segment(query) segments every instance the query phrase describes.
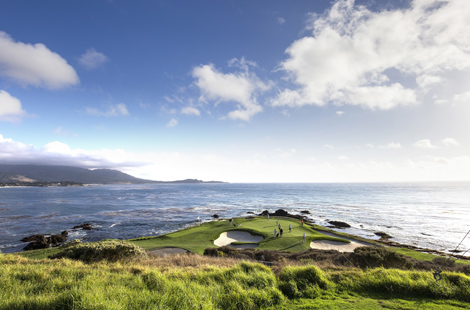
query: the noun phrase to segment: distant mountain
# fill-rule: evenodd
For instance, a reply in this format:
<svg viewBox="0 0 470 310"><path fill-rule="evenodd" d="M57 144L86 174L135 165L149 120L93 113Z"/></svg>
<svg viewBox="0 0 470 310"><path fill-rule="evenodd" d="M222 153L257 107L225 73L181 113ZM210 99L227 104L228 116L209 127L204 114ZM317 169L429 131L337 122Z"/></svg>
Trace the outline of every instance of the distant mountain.
<svg viewBox="0 0 470 310"><path fill-rule="evenodd" d="M130 175L117 170L107 169L97 169L91 170L82 168L66 166L27 165L16 165L0 164L0 183L5 183L21 181L22 182L59 182L68 181L86 184L133 184L156 183L207 183L200 180L192 179L168 182L147 180L134 177ZM208 183L223 183L221 182L213 181Z"/></svg>
<svg viewBox="0 0 470 310"><path fill-rule="evenodd" d="M135 184L142 183L149 183L153 181L136 178L116 170L106 169L99 169L91 170L82 168L65 166L54 166L32 165L12 165L0 164L0 179L7 178L11 180L21 177L22 180L29 179L33 181L58 182L63 181L70 181L87 184L104 184L127 183L131 183Z"/></svg>

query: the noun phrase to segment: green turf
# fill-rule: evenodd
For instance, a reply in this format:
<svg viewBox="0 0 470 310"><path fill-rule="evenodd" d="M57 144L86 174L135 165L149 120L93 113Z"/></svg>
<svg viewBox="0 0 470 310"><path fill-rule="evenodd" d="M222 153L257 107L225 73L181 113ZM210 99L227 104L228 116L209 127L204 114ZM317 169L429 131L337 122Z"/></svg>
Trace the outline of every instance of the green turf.
<svg viewBox="0 0 470 310"><path fill-rule="evenodd" d="M259 243L258 249L279 250L293 252L299 252L307 250L311 241L322 239L340 241L348 243L348 240L330 237L314 231L310 226L302 225L299 220L281 217L271 217L269 221L264 217L256 217L254 218L237 218L233 220L236 226L230 225L230 221L226 220L215 221L204 223L200 225L161 236L145 238L132 239L129 241L148 250L164 247L179 247L197 253L202 254L206 248L215 247L214 242L223 232L234 230L245 231L255 235L260 235L265 239ZM279 230L277 227L277 219L284 232L282 237L274 237L274 229ZM305 243L302 242L304 232L308 236ZM292 227L292 231L289 231L289 223Z"/></svg>

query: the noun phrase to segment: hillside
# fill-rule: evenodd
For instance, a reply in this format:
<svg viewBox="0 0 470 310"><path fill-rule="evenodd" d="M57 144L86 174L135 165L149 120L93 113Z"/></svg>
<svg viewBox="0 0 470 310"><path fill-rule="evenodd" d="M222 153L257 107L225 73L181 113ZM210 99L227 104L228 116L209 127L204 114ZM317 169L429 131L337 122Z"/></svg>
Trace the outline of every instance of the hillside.
<svg viewBox="0 0 470 310"><path fill-rule="evenodd" d="M66 166L51 166L29 165L12 165L0 164L0 181L3 182L22 181L26 180L35 181L53 182L70 181L87 184L105 184L128 183L137 184L154 182L153 181L136 178L132 176L116 170L106 169L99 169L91 170L82 168Z"/></svg>
<svg viewBox="0 0 470 310"><path fill-rule="evenodd" d="M133 184L156 183L224 183L219 181L211 181L207 182L195 179L189 179L173 181L156 181L137 178L117 170L109 169L96 169L92 170L83 168L67 166L28 165L16 165L0 164L0 183L27 182L61 182L68 181L86 184Z"/></svg>

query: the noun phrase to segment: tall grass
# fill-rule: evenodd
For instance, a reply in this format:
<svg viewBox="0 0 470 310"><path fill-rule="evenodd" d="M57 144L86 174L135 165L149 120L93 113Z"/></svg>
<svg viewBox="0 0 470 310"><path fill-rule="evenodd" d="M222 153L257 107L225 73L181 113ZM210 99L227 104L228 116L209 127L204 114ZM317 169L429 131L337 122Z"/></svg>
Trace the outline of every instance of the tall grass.
<svg viewBox="0 0 470 310"><path fill-rule="evenodd" d="M285 302L285 298L277 287L277 281L271 270L261 265L249 263L243 263L230 268L209 268L204 270L186 269L182 268L164 272L129 262L125 264L104 262L87 264L69 259L32 261L11 255L1 255L0 260L0 309L7 309L257 309L273 306L280 306Z"/></svg>
<svg viewBox="0 0 470 310"><path fill-rule="evenodd" d="M327 296L364 296L364 298L399 299L455 300L461 302L470 302L470 277L460 273L442 272L442 281L435 281L431 272L378 268L363 269L349 268L323 270L313 265L303 266L283 266L275 272L264 265L227 259L208 258L195 255L185 255L156 259L148 258L136 261L122 261L113 263L105 261L90 263L68 259L44 260L31 260L17 256L1 254L0 259L0 309L260 309L269 308L284 309L303 298L320 300ZM167 261L172 259L178 262L172 265Z"/></svg>

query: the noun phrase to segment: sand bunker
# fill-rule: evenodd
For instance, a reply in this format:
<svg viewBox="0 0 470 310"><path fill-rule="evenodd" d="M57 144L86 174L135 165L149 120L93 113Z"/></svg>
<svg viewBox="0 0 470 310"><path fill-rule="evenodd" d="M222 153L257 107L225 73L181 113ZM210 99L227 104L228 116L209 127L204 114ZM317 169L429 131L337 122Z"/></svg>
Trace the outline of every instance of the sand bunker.
<svg viewBox="0 0 470 310"><path fill-rule="evenodd" d="M352 241L350 243L346 243L337 241L325 240L317 240L310 243L310 247L314 249L327 250L336 250L340 252L353 252L355 248L365 246L370 246L370 244L364 242Z"/></svg>
<svg viewBox="0 0 470 310"><path fill-rule="evenodd" d="M154 255L160 256L164 256L178 254L188 253L188 250L182 249L183 248L169 247L164 247L166 248L161 248L150 251L147 253Z"/></svg>
<svg viewBox="0 0 470 310"><path fill-rule="evenodd" d="M247 232L243 231L229 231L222 233L219 237L219 238L214 241L214 244L218 246L225 246L229 245L233 242L250 242L254 243L262 241L264 238L261 236L253 235ZM242 248L246 248L248 247L252 248L257 246L248 244L246 245L237 245L232 247Z"/></svg>
<svg viewBox="0 0 470 310"><path fill-rule="evenodd" d="M321 233L332 237L349 240L351 243L346 243L337 241L325 240L318 240L310 242L310 247L314 249L327 250L336 250L340 252L353 252L355 248L365 246L372 246L372 244L355 240L323 231L316 231Z"/></svg>

